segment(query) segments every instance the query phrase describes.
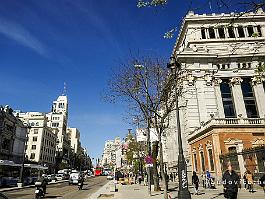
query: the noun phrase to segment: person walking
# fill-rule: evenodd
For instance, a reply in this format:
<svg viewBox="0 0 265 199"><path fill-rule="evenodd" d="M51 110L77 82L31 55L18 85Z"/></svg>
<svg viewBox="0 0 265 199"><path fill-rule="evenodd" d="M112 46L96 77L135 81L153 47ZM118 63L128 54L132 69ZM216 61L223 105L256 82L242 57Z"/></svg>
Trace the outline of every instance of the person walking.
<svg viewBox="0 0 265 199"><path fill-rule="evenodd" d="M240 178L238 174L232 169L232 166L230 162L227 165L227 169L223 175L223 179L222 177L224 189L224 194L225 198L232 199L237 199L238 192L238 188L240 183Z"/></svg>
<svg viewBox="0 0 265 199"><path fill-rule="evenodd" d="M206 186L207 188L211 188L211 175L209 171L207 169L206 174Z"/></svg>
<svg viewBox="0 0 265 199"><path fill-rule="evenodd" d="M265 172L261 178L260 179L259 181L261 188L262 186L265 194Z"/></svg>
<svg viewBox="0 0 265 199"><path fill-rule="evenodd" d="M192 182L192 184L194 184L195 193L193 194L198 195L199 180L199 178L196 173L197 172L193 171Z"/></svg>
<svg viewBox="0 0 265 199"><path fill-rule="evenodd" d="M247 190L248 188L247 174L247 170L244 174L243 179L244 189Z"/></svg>
<svg viewBox="0 0 265 199"><path fill-rule="evenodd" d="M254 182L253 175L248 169L246 177L247 179L249 192L254 193Z"/></svg>
<svg viewBox="0 0 265 199"><path fill-rule="evenodd" d="M203 188L206 188L206 176L204 172L203 171L202 176L201 174Z"/></svg>

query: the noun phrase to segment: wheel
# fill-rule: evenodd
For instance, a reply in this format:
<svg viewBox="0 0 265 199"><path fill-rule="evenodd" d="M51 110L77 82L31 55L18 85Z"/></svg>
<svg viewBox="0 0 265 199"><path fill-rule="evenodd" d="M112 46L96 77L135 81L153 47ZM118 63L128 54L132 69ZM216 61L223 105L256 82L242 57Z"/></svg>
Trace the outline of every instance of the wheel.
<svg viewBox="0 0 265 199"><path fill-rule="evenodd" d="M39 194L35 194L35 199L40 199L41 198Z"/></svg>

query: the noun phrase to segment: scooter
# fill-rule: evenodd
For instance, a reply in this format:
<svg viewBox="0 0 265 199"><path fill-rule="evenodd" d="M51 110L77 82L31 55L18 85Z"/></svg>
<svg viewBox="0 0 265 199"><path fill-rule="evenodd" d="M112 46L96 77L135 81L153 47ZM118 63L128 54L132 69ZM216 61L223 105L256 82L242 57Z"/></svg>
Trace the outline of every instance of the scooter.
<svg viewBox="0 0 265 199"><path fill-rule="evenodd" d="M35 190L35 199L39 199L45 196L45 194L42 186L42 182L36 182L35 185L36 189Z"/></svg>

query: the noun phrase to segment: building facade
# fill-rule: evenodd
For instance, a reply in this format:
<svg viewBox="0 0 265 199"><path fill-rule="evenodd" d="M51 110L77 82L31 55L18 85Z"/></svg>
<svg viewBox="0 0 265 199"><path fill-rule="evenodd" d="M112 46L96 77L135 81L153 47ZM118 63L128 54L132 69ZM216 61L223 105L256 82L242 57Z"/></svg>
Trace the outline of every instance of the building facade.
<svg viewBox="0 0 265 199"><path fill-rule="evenodd" d="M51 168L55 166L56 144L58 131L47 126L48 120L46 116L46 114L38 112L27 112L25 113L18 113L19 118L23 121L23 123L28 125L30 128L28 134L28 139L26 143L26 159L37 163L43 165L48 166Z"/></svg>
<svg viewBox="0 0 265 199"><path fill-rule="evenodd" d="M244 150L265 144L265 92L264 73L258 71L257 69L264 64L265 58L265 13L261 9L254 13L249 13L239 16L235 13L227 14L214 14L208 15L204 14L200 15L189 12L184 20L176 43L172 54L181 65L181 71L179 75L180 83L182 90L182 94L179 98L180 118L184 150L185 156L187 160L188 170L192 170L202 173L208 170L216 177L220 177L224 168L225 162L222 162L221 155L228 154L242 154L236 156L238 160L230 159L229 161L234 162L238 172L242 174L246 169L251 170L248 164L247 155L244 159ZM264 159L259 161L257 157L251 164L255 163L256 166L252 166L252 170L258 171L264 169ZM176 119L174 115L170 118L171 124L169 130L172 135L176 125L174 121ZM170 143L169 147L175 143Z"/></svg>
<svg viewBox="0 0 265 199"><path fill-rule="evenodd" d="M7 160L12 161L16 163L22 163L24 152L24 146L26 141L26 137L27 129L19 119L13 115L13 110L8 106L4 106L6 107L0 107L0 156L0 160Z"/></svg>
<svg viewBox="0 0 265 199"><path fill-rule="evenodd" d="M60 95L53 103L51 112L46 114L46 116L48 119L47 125L51 128L53 129L57 129L58 130L57 139L57 144L56 148L57 154L57 158L58 164L62 163L67 167L71 166L70 165L70 157L72 156L71 143L70 138L69 138L67 133L68 115L68 101L67 96L63 95Z"/></svg>

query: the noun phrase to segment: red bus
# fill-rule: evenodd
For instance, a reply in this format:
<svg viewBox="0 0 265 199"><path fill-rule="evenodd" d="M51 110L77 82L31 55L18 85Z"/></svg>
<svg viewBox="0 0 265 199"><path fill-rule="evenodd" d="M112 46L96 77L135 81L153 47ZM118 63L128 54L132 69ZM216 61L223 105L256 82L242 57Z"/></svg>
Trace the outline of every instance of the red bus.
<svg viewBox="0 0 265 199"><path fill-rule="evenodd" d="M103 173L103 168L98 166L95 168L94 175L97 176L101 176Z"/></svg>

